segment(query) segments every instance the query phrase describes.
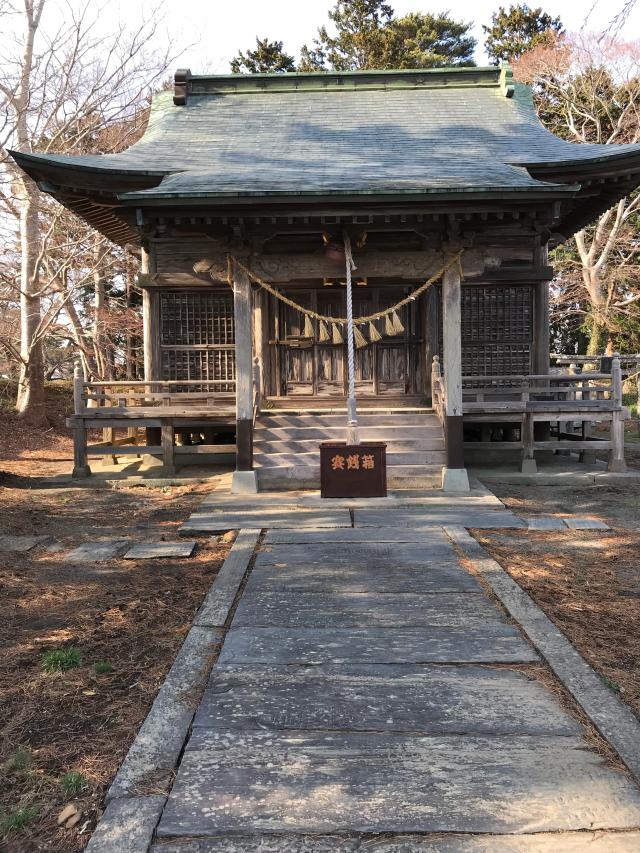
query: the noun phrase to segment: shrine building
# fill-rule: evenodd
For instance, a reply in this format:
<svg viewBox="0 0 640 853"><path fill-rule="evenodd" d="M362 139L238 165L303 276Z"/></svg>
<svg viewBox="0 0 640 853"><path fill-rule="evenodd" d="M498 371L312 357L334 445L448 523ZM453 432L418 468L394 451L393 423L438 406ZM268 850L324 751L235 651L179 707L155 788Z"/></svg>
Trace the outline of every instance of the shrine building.
<svg viewBox="0 0 640 853"><path fill-rule="evenodd" d="M390 485L431 485L454 490L468 489L465 467L474 459L515 458L524 470L534 471L538 454L570 446L584 454L605 450L610 470L624 469L622 403L619 364L602 374L549 373L549 284L554 274L547 254L640 184L640 145L573 144L551 135L536 118L530 87L513 81L509 68L488 68L204 76L178 71L174 89L155 96L148 125L141 140L120 154L69 156L14 151L12 156L40 187L115 243L132 247L141 257L144 327L144 377L104 384L84 376L76 380L75 476L89 474L89 456L149 453L160 457L169 472L190 460L214 460L225 433L235 450L234 489L317 486L320 441L344 438L347 383L345 244L350 244L354 263L355 380L361 438L386 441ZM111 443L87 447L87 429L102 426ZM604 422L610 429L609 439L593 439L591 425ZM138 428L145 427L146 443L134 445Z"/></svg>

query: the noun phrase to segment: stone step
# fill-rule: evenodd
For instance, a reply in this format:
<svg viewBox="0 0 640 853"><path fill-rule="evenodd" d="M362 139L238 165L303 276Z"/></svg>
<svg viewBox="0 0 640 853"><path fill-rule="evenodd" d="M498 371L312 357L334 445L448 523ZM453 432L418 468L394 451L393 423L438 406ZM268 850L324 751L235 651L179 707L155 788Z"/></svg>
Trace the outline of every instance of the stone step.
<svg viewBox="0 0 640 853"><path fill-rule="evenodd" d="M254 454L259 455L265 453L271 454L284 453L295 453L318 452L320 442L316 439L286 440L272 440L258 438L254 439ZM387 440L387 457L391 453L395 453L419 451L438 451L444 449L444 439L441 435L430 438L417 438L413 440L401 440L394 438ZM344 440L344 435L341 439L337 436L335 440Z"/></svg>
<svg viewBox="0 0 640 853"><path fill-rule="evenodd" d="M315 450L307 453L284 452L280 453L264 452L254 453L254 464L255 468L266 467L281 467L298 466L319 467L319 452ZM409 466L413 468L418 468L423 465L445 464L445 452L443 447L432 451L387 452L387 470L396 466Z"/></svg>
<svg viewBox="0 0 640 853"><path fill-rule="evenodd" d="M281 414L261 413L257 419L256 426L276 427L281 426L344 426L346 422L346 412L342 414L307 413L287 414ZM374 426L380 423L392 423L398 425L438 424L438 420L435 414L429 413L381 412L377 413L367 412L358 412L358 423L363 426Z"/></svg>
<svg viewBox="0 0 640 853"><path fill-rule="evenodd" d="M345 423L338 427L320 427L316 426L300 427L279 427L267 428L257 423L254 435L255 440L304 440L335 441L344 440ZM397 435L399 427L391 423L372 426L364 426L359 429L360 440L367 441L387 441ZM430 425L405 425L401 427L403 440L412 441L417 438L434 438L443 436L440 425Z"/></svg>
<svg viewBox="0 0 640 853"><path fill-rule="evenodd" d="M260 490L278 490L295 488L318 489L320 485L320 471L319 466L307 466L303 465L278 468L265 467L255 468ZM441 488L442 476L442 464L416 466L392 465L387 468L387 488L412 488L437 489Z"/></svg>

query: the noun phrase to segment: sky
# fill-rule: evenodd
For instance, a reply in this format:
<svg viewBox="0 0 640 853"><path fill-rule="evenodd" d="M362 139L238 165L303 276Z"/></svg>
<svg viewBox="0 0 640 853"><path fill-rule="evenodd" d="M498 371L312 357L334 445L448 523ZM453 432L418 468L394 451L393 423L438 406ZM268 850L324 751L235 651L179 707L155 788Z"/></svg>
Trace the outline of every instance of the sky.
<svg viewBox="0 0 640 853"><path fill-rule="evenodd" d="M283 40L286 51L296 56L302 44L311 42L319 26L328 22L327 13L336 0L190 0L184 5L184 14L177 14L180 7L171 0L168 24L176 41L189 46L180 60L181 67L190 67L193 73L229 73L229 61L240 49L245 50L253 45L256 37ZM501 4L500 0L456 0L427 2L420 0L387 0L399 16L411 11L432 12L449 11L455 19L475 22L474 33L478 41L476 60L480 65L487 62L482 46L484 39L481 24L489 24L492 14ZM541 3L544 10L555 16L559 15L568 31L574 32L582 29L602 31L623 5L624 0L551 0ZM116 16L125 13L124 20L149 11L149 0L111 0L102 13ZM640 39L640 0L620 34L627 40ZM529 5L535 8L539 3L529 0Z"/></svg>

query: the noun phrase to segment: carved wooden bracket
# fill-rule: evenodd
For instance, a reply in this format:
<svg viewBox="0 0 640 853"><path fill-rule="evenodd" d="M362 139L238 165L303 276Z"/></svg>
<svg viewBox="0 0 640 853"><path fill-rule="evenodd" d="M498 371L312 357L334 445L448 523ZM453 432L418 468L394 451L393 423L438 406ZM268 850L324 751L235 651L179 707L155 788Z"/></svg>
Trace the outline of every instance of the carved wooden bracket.
<svg viewBox="0 0 640 853"><path fill-rule="evenodd" d="M187 104L188 95L190 91L191 71L190 69L178 69L175 74L174 81L174 95L173 99L174 105L183 106Z"/></svg>
<svg viewBox="0 0 640 853"><path fill-rule="evenodd" d="M396 278L415 281L428 278L442 268L445 258L442 252L433 251L413 252L371 252L356 253L355 259L358 278ZM286 282L291 280L334 278L340 275L340 270L321 253L292 255L252 255L241 260L257 275L271 282ZM464 278L480 277L486 270L499 268L501 262L499 258L481 250L471 249L465 251L462 257L462 267ZM225 254L216 254L193 264L194 273L208 273L214 280L227 281L227 259Z"/></svg>

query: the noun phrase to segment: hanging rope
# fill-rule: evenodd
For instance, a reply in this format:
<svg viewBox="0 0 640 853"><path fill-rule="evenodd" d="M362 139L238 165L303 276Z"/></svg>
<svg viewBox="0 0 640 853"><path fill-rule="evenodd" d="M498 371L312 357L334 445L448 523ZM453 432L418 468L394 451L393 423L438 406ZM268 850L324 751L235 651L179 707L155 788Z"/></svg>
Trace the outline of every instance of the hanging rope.
<svg viewBox="0 0 640 853"><path fill-rule="evenodd" d="M450 258L440 270L409 294L394 305L380 311L353 319L354 325L363 325L382 318L389 318L391 333L385 329L387 334L401 334L404 330L397 312L405 306L416 299L443 276L452 267L457 263L462 274L461 258L463 249ZM233 286L232 264L237 266L241 270L253 281L283 303L306 316L325 323L332 324L335 334L336 324L345 325L348 321L348 317L337 317L321 314L303 306L286 296L274 286L254 273L240 261L232 255L228 255L228 276L229 284ZM319 333L322 335L322 325Z"/></svg>

